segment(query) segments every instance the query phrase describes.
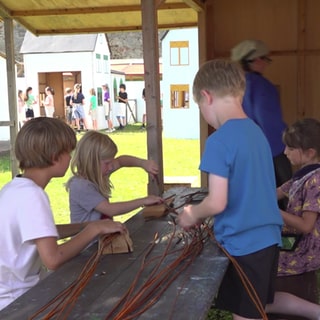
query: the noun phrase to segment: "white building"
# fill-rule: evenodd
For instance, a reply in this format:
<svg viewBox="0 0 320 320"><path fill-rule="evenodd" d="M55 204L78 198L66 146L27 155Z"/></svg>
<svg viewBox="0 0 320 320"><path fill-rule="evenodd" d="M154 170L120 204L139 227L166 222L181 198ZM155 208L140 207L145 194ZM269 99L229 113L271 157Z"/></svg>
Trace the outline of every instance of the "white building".
<svg viewBox="0 0 320 320"><path fill-rule="evenodd" d="M187 29L178 29L169 31L162 37L162 69L163 73L162 84L162 89L163 107L162 111L163 125L163 133L166 138L199 139L200 131L200 115L198 107L194 102L192 96L192 84L199 67L198 40L198 28L189 28Z"/></svg>
<svg viewBox="0 0 320 320"><path fill-rule="evenodd" d="M64 100L65 90L68 87L73 88L75 83L82 83L82 92L86 99L86 114L88 114L89 92L91 88L95 89L97 95L98 107L98 129L102 129L107 127L104 115L102 84L109 84L110 89L114 87L114 83L120 83L120 79L124 78L124 74L115 73L112 78L110 64L110 51L104 34L59 35L49 36L36 36L27 31L21 49L24 57L25 77L25 86L24 91L29 86L33 88L33 93L38 99L39 104L35 109L35 116L44 115L44 109L42 105L44 98L44 90L46 86L52 87L55 92L54 98L55 102L55 116L61 118L65 118L65 104ZM115 91L110 90L112 98Z"/></svg>

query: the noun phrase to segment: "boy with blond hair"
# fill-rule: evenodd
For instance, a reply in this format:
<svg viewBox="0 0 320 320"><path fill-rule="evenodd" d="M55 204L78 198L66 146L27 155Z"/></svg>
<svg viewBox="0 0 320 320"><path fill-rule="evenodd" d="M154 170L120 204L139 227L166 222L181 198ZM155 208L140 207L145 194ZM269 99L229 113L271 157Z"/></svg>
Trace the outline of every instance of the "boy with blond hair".
<svg viewBox="0 0 320 320"><path fill-rule="evenodd" d="M279 249L281 242L281 233L282 219L277 205L275 180L273 172L272 156L269 145L262 131L244 112L241 105L245 87L245 76L238 64L222 60L214 60L206 63L200 68L194 80L193 87L194 99L199 106L201 113L208 124L218 130L208 137L203 155L201 160L200 169L208 174L208 195L200 204L186 206L178 219L179 223L183 228L187 229L202 222L205 218L214 216L214 232L216 239L236 260L252 283L263 305L273 301L274 291L273 287L277 272ZM260 319L261 315L246 291L233 265L230 264L220 287L216 303L217 308L232 311L234 319Z"/></svg>

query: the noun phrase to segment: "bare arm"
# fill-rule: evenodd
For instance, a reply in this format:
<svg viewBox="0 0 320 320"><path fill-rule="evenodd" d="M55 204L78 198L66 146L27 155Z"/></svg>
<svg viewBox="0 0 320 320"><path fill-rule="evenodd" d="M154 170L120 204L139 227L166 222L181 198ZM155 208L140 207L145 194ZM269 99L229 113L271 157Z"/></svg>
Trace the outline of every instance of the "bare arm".
<svg viewBox="0 0 320 320"><path fill-rule="evenodd" d="M56 225L59 234L59 238L62 239L72 236L78 233L84 229L89 223L90 222L83 222L85 223L66 224L62 224Z"/></svg>
<svg viewBox="0 0 320 320"><path fill-rule="evenodd" d="M113 169L112 170L113 172L123 167L139 167L144 169L145 171L154 176L158 174L159 172L159 167L155 161L153 160L148 160L128 155L123 155L118 157L113 160L112 165Z"/></svg>
<svg viewBox="0 0 320 320"><path fill-rule="evenodd" d="M110 203L107 199L99 203L95 208L97 211L109 217L111 217L129 212L136 209L140 207L157 204L164 202L162 198L157 196L152 195L146 197L132 200L128 201L120 202Z"/></svg>
<svg viewBox="0 0 320 320"><path fill-rule="evenodd" d="M35 243L41 259L44 264L47 268L51 270L55 270L64 263L78 254L82 250L96 237L100 235L118 232L122 233L126 232L125 226L120 223L109 220L101 220L99 221L91 222L79 233L68 241L60 245L57 244L57 239L54 237L47 237L43 238L35 239Z"/></svg>
<svg viewBox="0 0 320 320"><path fill-rule="evenodd" d="M281 210L281 214L286 225L297 230L297 231L305 234L309 233L313 230L318 214L317 212L308 211L304 211L302 217L297 216L287 212Z"/></svg>
<svg viewBox="0 0 320 320"><path fill-rule="evenodd" d="M285 198L286 196L283 192L279 186L276 190L277 194L277 199L279 200Z"/></svg>
<svg viewBox="0 0 320 320"><path fill-rule="evenodd" d="M224 210L227 204L228 188L228 179L215 175L209 174L209 191L208 195L200 204L196 205L189 205L184 208L183 212L179 215L178 222L181 227L187 229L199 223L204 219L211 216L218 214Z"/></svg>

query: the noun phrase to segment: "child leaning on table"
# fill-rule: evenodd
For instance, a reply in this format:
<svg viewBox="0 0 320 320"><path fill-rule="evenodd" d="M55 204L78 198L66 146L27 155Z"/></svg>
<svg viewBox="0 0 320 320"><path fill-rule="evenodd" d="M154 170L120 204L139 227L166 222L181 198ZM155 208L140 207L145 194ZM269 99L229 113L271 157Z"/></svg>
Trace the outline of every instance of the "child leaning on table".
<svg viewBox="0 0 320 320"><path fill-rule="evenodd" d="M200 169L208 174L208 195L199 205L187 205L178 218L178 222L183 228L188 229L202 222L205 218L214 216L214 233L217 240L239 264L250 280L258 294L263 306L272 301L274 293L273 288L276 276L281 235L282 219L278 208L275 190L276 188L271 150L267 141L262 131L244 112L241 104L245 88L245 75L238 65L232 62L221 60L214 60L206 63L200 68L195 77L193 85L193 95L206 122L218 130L208 137L200 165ZM234 319L261 319L261 315L249 297L233 265L230 263L220 287L216 303L217 308L231 311Z"/></svg>
<svg viewBox="0 0 320 320"><path fill-rule="evenodd" d="M116 215L124 214L140 207L150 205L157 204L162 202L162 198L153 195L128 201L118 202L109 202L112 186L110 179L110 175L117 170L123 167L140 167L150 174L154 176L158 175L158 165L152 160L146 160L132 156L124 155L115 158L117 151L117 146L109 136L96 131L88 131L81 139L78 143L71 161L71 170L74 176L67 182L67 189L69 192L69 203L72 223L98 220L102 218L111 218Z"/></svg>
<svg viewBox="0 0 320 320"><path fill-rule="evenodd" d="M49 269L54 270L76 255L90 243L98 235L115 232L126 232L125 227L120 223L107 220L82 224L56 226L54 220L48 197L44 190L47 185L53 177L63 177L69 165L71 151L75 148L76 142L75 134L71 128L60 119L41 117L32 119L25 124L18 133L15 144L15 152L22 174L16 177L2 188L0 195L0 205L1 209L0 218L1 231L0 236L0 309L2 309L39 282L43 273L43 265ZM66 242L60 245L57 244L57 239L77 234Z"/></svg>

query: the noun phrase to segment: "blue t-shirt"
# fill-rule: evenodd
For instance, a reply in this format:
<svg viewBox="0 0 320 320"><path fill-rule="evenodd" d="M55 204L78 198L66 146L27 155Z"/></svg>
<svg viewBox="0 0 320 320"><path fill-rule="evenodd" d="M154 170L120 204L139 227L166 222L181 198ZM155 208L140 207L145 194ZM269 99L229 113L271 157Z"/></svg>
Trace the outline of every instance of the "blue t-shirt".
<svg viewBox="0 0 320 320"><path fill-rule="evenodd" d="M84 99L85 99L84 95L80 92L78 93L76 99L73 95L72 97L72 99L71 97L73 103L78 104L82 104Z"/></svg>
<svg viewBox="0 0 320 320"><path fill-rule="evenodd" d="M252 120L247 118L229 120L215 132L208 137L200 166L201 171L228 178L228 203L224 211L215 216L213 229L216 238L229 253L234 256L240 256L252 253L275 244L281 245L281 229L283 221L277 204L275 179L271 152L267 141L262 131Z"/></svg>
<svg viewBox="0 0 320 320"><path fill-rule="evenodd" d="M274 157L280 154L284 151L285 146L282 141L282 134L286 127L286 125L283 120L279 95L275 86L268 80L258 73L248 72L246 75L246 89L243 101L243 108L248 117L252 119L263 131L270 145L273 157Z"/></svg>

